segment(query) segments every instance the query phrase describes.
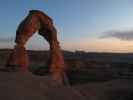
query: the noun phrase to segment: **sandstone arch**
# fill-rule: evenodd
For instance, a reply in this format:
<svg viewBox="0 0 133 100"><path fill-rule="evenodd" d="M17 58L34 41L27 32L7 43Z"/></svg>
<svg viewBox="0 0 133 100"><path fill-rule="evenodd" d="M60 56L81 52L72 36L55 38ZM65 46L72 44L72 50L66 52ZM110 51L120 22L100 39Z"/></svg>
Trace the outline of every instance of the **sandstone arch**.
<svg viewBox="0 0 133 100"><path fill-rule="evenodd" d="M62 83L64 78L65 72L66 66L65 66L63 54L62 54L61 50L57 37L57 32L53 24L53 22L51 18L41 11L37 10L31 10L28 15L20 24L17 29L16 33L16 37L15 42L16 44L12 53L11 53L6 65L8 69L13 68L17 68L18 66L18 70L23 72L28 71L29 62L27 54L25 47L25 45L29 39L36 31L43 37L44 37L49 44L50 46L50 61L48 66L50 67L50 71L52 75L52 78L57 81L61 83L61 81Z"/></svg>

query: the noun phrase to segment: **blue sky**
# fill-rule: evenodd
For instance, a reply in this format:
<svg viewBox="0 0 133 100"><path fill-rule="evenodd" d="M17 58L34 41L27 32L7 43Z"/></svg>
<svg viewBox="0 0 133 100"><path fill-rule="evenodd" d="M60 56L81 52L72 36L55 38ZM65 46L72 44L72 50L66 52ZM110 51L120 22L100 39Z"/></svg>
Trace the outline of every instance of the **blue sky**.
<svg viewBox="0 0 133 100"><path fill-rule="evenodd" d="M110 31L111 31L115 32L112 34L116 34L120 33L120 37L121 37L121 31L125 31L124 32L124 34L129 34L128 30L129 31L130 31L131 36L129 37L132 37L133 29L133 1L131 0L53 0L0 0L0 23L0 40L1 40L0 44L0 48L13 47L14 43L9 41L3 41L4 39L7 40L11 37L15 38L15 32L18 25L22 20L28 13L29 10L34 9L38 9L43 11L53 18L55 24L58 31L58 37L61 43L62 48L68 50L73 50L71 51L78 50L92 51L101 52L132 52L133 50L132 46L133 42L133 38L129 40L128 39L124 40L120 38L116 35L110 36ZM43 40L44 39L36 34L28 41L27 46L28 49L48 49L48 44ZM107 38L99 38L105 35L109 35L105 37ZM123 32L122 33L123 36Z"/></svg>

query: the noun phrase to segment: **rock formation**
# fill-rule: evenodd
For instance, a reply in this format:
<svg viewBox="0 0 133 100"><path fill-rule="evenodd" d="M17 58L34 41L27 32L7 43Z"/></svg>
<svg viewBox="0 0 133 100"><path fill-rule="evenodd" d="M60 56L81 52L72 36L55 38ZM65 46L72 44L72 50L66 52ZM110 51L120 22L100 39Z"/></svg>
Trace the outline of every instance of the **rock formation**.
<svg viewBox="0 0 133 100"><path fill-rule="evenodd" d="M17 31L16 32L16 37L15 42L16 44L12 53L11 53L6 65L8 69L11 69L18 68L19 71L24 71L22 72L28 71L29 62L26 50L25 51L25 46L30 37L32 37L34 33L38 31L39 34L44 37L49 44L50 46L50 62L48 66L50 67L50 71L52 74L52 78L60 83L62 83L64 81L65 71L66 68L65 67L63 54L62 54L57 37L57 32L53 24L53 23L52 19L41 11L37 10L31 10L26 18L22 21L18 27Z"/></svg>

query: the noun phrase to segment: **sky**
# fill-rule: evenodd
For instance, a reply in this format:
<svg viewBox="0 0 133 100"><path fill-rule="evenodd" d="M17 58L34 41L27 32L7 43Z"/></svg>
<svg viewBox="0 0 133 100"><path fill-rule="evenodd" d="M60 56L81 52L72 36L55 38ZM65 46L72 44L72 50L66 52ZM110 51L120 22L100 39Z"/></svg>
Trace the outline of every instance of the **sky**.
<svg viewBox="0 0 133 100"><path fill-rule="evenodd" d="M14 42L15 34L17 27L27 14L28 14L29 10L36 9L40 10L44 12L48 15L54 20L54 24L58 31L58 38L60 42L60 44L63 50L67 50L72 51L80 50L88 52L133 52L133 0L0 0L0 48L13 48L15 44ZM49 46L47 42L40 36L36 33L27 43L26 45L27 49L40 50L48 50Z"/></svg>

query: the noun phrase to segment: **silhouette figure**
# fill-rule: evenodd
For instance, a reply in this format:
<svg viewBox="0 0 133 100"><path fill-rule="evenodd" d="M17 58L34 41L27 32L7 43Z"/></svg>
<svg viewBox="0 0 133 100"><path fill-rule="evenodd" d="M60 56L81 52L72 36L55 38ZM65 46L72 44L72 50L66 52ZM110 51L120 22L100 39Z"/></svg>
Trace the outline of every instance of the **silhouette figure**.
<svg viewBox="0 0 133 100"><path fill-rule="evenodd" d="M15 42L16 44L13 51L10 55L6 65L8 69L14 69L18 68L19 71L24 71L22 72L28 71L29 62L26 50L25 51L25 46L30 37L32 37L34 33L38 31L39 34L44 37L49 44L50 46L50 61L48 65L50 67L50 71L52 75L52 78L57 81L61 83L64 81L65 70L66 68L64 62L64 58L60 48L59 43L57 37L57 32L53 24L53 22L51 18L41 11L37 10L31 10L26 18L22 21L18 27L17 31L16 32L16 37Z"/></svg>

